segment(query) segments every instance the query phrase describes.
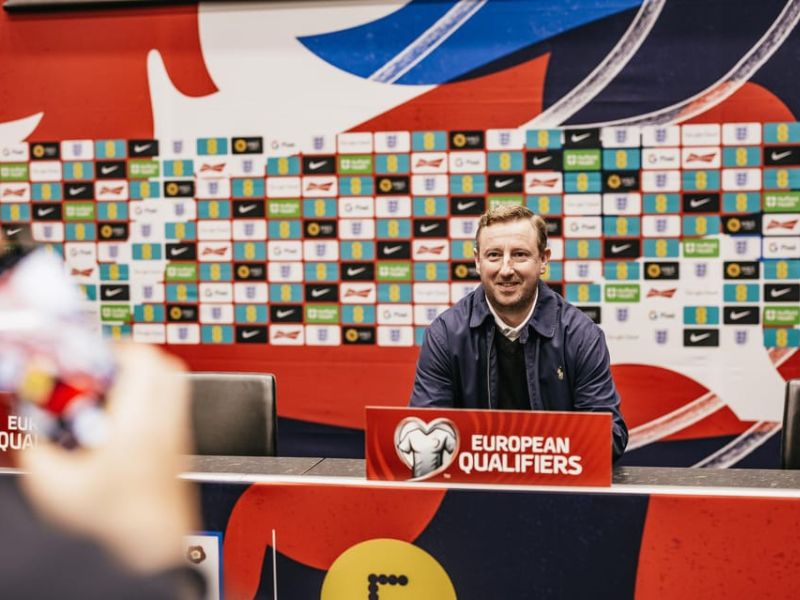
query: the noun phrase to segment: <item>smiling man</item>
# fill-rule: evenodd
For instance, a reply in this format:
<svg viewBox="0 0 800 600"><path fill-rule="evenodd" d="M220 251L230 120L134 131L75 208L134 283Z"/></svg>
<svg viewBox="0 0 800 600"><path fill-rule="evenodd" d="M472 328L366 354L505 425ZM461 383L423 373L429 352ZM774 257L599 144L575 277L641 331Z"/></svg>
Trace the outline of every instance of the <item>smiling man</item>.
<svg viewBox="0 0 800 600"><path fill-rule="evenodd" d="M474 252L481 285L451 308L440 315L427 329L418 362L410 405L417 407L440 407L533 410L564 410L610 412L613 419L613 453L615 459L621 457L627 443L628 432L620 411L620 399L611 377L609 353L603 333L595 323L540 281L550 258L545 221L523 206L501 206L486 213L480 219Z"/></svg>

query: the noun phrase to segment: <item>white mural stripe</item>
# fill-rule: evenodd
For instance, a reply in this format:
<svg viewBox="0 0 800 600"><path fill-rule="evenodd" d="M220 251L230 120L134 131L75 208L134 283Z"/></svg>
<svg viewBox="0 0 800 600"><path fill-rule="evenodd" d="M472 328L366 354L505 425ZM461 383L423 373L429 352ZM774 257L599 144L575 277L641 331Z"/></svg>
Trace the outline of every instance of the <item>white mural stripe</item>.
<svg viewBox="0 0 800 600"><path fill-rule="evenodd" d="M696 468L729 468L754 451L781 430L781 423L769 421L759 421L729 443L712 454L692 466Z"/></svg>
<svg viewBox="0 0 800 600"><path fill-rule="evenodd" d="M42 111L22 118L0 123L0 145L12 145L20 143L30 136L38 126L44 114Z"/></svg>
<svg viewBox="0 0 800 600"><path fill-rule="evenodd" d="M410 44L382 67L373 73L368 79L374 81L384 83L392 83L396 81L417 65L455 32L486 4L488 0L460 0L438 20Z"/></svg>
<svg viewBox="0 0 800 600"><path fill-rule="evenodd" d="M799 350L795 348L771 348L768 353L775 367L778 368L791 358Z"/></svg>
<svg viewBox="0 0 800 600"><path fill-rule="evenodd" d="M547 109L522 126L522 128L548 128L558 126L575 114L587 104L611 82L636 53L649 34L661 13L666 0L645 0L624 34L614 47L590 74L565 95Z"/></svg>
<svg viewBox="0 0 800 600"><path fill-rule="evenodd" d="M585 128L591 127L653 125L669 123L680 123L706 111L724 101L740 89L761 66L768 61L788 37L800 19L800 0L790 0L763 36L736 64L726 75L704 90L693 96L670 106L642 115L604 122L565 126Z"/></svg>
<svg viewBox="0 0 800 600"><path fill-rule="evenodd" d="M650 444L698 422L725 406L724 402L713 393L706 393L695 400L677 409L658 418L631 429L629 433L628 451Z"/></svg>

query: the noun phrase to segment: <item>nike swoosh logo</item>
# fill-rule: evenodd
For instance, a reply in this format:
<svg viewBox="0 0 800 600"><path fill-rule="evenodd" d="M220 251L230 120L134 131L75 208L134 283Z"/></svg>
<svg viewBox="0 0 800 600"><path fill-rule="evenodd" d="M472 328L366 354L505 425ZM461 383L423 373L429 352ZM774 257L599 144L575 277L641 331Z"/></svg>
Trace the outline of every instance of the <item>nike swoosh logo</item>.
<svg viewBox="0 0 800 600"><path fill-rule="evenodd" d="M309 170L316 170L326 165L328 161L310 161L308 164Z"/></svg>
<svg viewBox="0 0 800 600"><path fill-rule="evenodd" d="M471 208L477 204L477 201L474 201L470 202L458 202L457 205L457 210L462 211Z"/></svg>
<svg viewBox="0 0 800 600"><path fill-rule="evenodd" d="M771 159L775 161L777 161L787 157L791 155L791 151L779 152L775 152L773 151L771 155Z"/></svg>
<svg viewBox="0 0 800 600"><path fill-rule="evenodd" d="M386 255L390 255L395 253L401 250L403 246L394 246L392 247L388 247L384 248L384 254Z"/></svg>
<svg viewBox="0 0 800 600"><path fill-rule="evenodd" d="M328 293L330 291L327 289L314 289L310 291L313 298L317 298L324 295Z"/></svg>
<svg viewBox="0 0 800 600"><path fill-rule="evenodd" d="M631 247L633 245L629 243L625 244L621 244L617 245L615 244L611 246L611 252L614 253L619 253Z"/></svg>
<svg viewBox="0 0 800 600"><path fill-rule="evenodd" d="M697 208L706 204L710 202L711 198L706 197L708 198L694 199L690 200L690 207L695 208Z"/></svg>
<svg viewBox="0 0 800 600"><path fill-rule="evenodd" d="M276 318L281 319L286 317L294 313L294 309L291 309L287 310L278 310L276 313Z"/></svg>
<svg viewBox="0 0 800 600"><path fill-rule="evenodd" d="M106 297L108 298L112 298L118 295L123 291L122 288L115 288L117 289L113 289L106 292Z"/></svg>
<svg viewBox="0 0 800 600"><path fill-rule="evenodd" d="M139 153L143 152L148 149L152 146L152 143L149 143L145 144L135 144L134 147L134 151L135 153Z"/></svg>
<svg viewBox="0 0 800 600"><path fill-rule="evenodd" d="M534 166L538 166L547 162L551 161L553 157L551 156L544 156L542 157L533 157L533 164Z"/></svg>
<svg viewBox="0 0 800 600"><path fill-rule="evenodd" d="M362 267L360 268L348 268L347 271L348 276L354 276L366 271L366 267Z"/></svg>
<svg viewBox="0 0 800 600"><path fill-rule="evenodd" d="M189 250L187 247L184 247L180 248L172 249L171 254L174 258L174 256L179 256L185 253Z"/></svg>
<svg viewBox="0 0 800 600"><path fill-rule="evenodd" d="M503 188L513 183L514 179L507 179L505 180L496 181L495 183L495 188Z"/></svg>
<svg viewBox="0 0 800 600"><path fill-rule="evenodd" d="M240 207L239 212L241 214L245 214L250 212L255 209L257 205L253 204L254 205L249 205Z"/></svg>
<svg viewBox="0 0 800 600"><path fill-rule="evenodd" d="M746 310L742 311L732 311L730 314L730 319L733 320L738 320L750 314L750 311Z"/></svg>
<svg viewBox="0 0 800 600"><path fill-rule="evenodd" d="M72 197L73 196L77 195L85 191L88 188L85 186L81 186L81 187L75 188L71 188L69 189L69 193Z"/></svg>
<svg viewBox="0 0 800 600"><path fill-rule="evenodd" d="M575 143L579 142L587 138L592 134L588 133L584 133L582 134L572 134L571 137L571 141Z"/></svg>
<svg viewBox="0 0 800 600"><path fill-rule="evenodd" d="M431 231L435 229L440 226L437 224L431 224L427 225L423 224L420 228L421 233L426 233Z"/></svg>
<svg viewBox="0 0 800 600"><path fill-rule="evenodd" d="M710 337L711 333L705 333L703 334L690 334L690 342L695 343L702 341Z"/></svg>
<svg viewBox="0 0 800 600"><path fill-rule="evenodd" d="M112 173L117 170L118 170L118 166L113 165L111 166L102 166L101 168L101 172L104 176L105 175Z"/></svg>
<svg viewBox="0 0 800 600"><path fill-rule="evenodd" d="M22 231L22 228L19 228L15 229L8 229L5 234L9 237L11 237L17 234L21 231Z"/></svg>
<svg viewBox="0 0 800 600"><path fill-rule="evenodd" d="M774 289L770 291L770 295L772 298L776 298L781 297L791 292L791 288L783 288L785 289L775 290Z"/></svg>
<svg viewBox="0 0 800 600"><path fill-rule="evenodd" d="M43 208L39 209L38 214L40 216L46 216L53 212L55 210L54 206L49 208Z"/></svg>
<svg viewBox="0 0 800 600"><path fill-rule="evenodd" d="M242 332L242 338L245 339L249 339L259 334L259 330L253 330L251 331L246 331Z"/></svg>

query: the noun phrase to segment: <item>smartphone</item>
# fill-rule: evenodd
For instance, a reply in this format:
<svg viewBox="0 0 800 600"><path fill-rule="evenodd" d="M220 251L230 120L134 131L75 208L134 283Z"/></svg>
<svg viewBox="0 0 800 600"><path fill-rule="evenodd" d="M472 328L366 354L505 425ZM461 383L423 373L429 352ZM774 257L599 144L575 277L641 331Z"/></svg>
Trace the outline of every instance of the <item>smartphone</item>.
<svg viewBox="0 0 800 600"><path fill-rule="evenodd" d="M67 448L92 447L101 444L106 436L106 415L103 409L103 399L114 378L115 364L111 350L101 334L97 324L86 311L87 305L79 288L68 275L61 257L54 252L27 242L0 242L0 391L10 392L15 401L12 410L16 419L9 418L9 430L20 425ZM8 440L14 441L13 431L9 431Z"/></svg>

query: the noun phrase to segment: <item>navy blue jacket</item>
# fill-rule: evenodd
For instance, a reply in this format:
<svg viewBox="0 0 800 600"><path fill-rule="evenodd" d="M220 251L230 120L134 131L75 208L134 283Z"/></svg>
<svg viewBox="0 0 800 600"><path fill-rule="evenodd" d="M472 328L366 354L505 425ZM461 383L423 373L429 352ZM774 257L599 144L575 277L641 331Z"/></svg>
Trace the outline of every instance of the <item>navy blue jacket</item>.
<svg viewBox="0 0 800 600"><path fill-rule="evenodd" d="M622 455L627 444L628 432L620 410L620 399L611 377L609 353L602 330L585 315L540 281L538 288L538 298L533 316L521 332L520 341L523 345L531 410L544 410L611 412L613 419L613 453L615 459ZM494 318L489 309L483 288L479 287L436 318L426 331L418 362L410 406L419 407L498 408L498 364L494 340L496 329Z"/></svg>

